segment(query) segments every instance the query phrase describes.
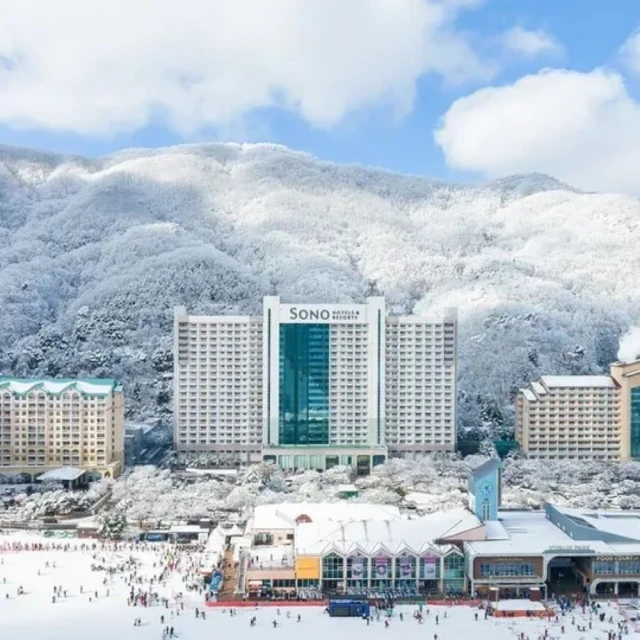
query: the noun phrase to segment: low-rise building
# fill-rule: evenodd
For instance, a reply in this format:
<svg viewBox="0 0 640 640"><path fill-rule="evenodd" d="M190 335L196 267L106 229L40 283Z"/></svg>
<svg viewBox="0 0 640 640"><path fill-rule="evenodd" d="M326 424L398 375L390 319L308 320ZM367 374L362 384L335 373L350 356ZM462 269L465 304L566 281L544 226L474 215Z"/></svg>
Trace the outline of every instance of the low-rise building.
<svg viewBox="0 0 640 640"><path fill-rule="evenodd" d="M48 470L72 466L113 478L121 473L124 454L124 396L122 386L113 379L27 379L0 377L0 473L25 473L35 477Z"/></svg>
<svg viewBox="0 0 640 640"><path fill-rule="evenodd" d="M604 593L637 595L640 582L640 512L572 509L546 504L542 510L500 510L501 461L491 459L470 472L469 506L412 518L393 507L355 503L260 505L248 523L237 556L239 564L239 591L251 596L291 593L337 594L372 597L387 593L397 597L421 594L515 596L538 599L558 590L588 590L591 594Z"/></svg>
<svg viewBox="0 0 640 640"><path fill-rule="evenodd" d="M640 457L640 360L629 363L617 362L611 365L610 375L582 376L542 376L540 380L519 391L517 402L516 425L516 438L529 457L543 459L578 459L627 460Z"/></svg>

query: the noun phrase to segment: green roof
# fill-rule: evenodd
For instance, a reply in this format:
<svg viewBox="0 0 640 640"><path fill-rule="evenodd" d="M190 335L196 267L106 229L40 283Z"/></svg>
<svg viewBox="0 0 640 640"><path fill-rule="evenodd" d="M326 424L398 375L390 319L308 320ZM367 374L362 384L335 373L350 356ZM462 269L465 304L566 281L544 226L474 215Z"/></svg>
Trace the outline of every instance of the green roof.
<svg viewBox="0 0 640 640"><path fill-rule="evenodd" d="M60 378L20 378L5 376L0 376L0 390L7 390L15 395L23 396L33 391L41 391L48 395L56 396L70 390L76 391L85 396L106 396L121 388L118 382L113 379L83 378L76 379Z"/></svg>

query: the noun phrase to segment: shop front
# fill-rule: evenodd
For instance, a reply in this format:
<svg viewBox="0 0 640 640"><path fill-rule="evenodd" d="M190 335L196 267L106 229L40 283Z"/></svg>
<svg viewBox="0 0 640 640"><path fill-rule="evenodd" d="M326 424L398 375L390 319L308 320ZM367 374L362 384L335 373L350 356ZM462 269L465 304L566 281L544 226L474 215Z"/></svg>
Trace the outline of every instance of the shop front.
<svg viewBox="0 0 640 640"><path fill-rule="evenodd" d="M536 598L540 588L544 586L544 558L540 556L475 556L472 563L471 588L472 594L490 596L494 591L499 598L530 598L533 590Z"/></svg>
<svg viewBox="0 0 640 640"><path fill-rule="evenodd" d="M640 591L640 556L596 556L588 559L584 564L585 580L585 587L588 587L590 594L595 595L630 597L637 597Z"/></svg>
<svg viewBox="0 0 640 640"><path fill-rule="evenodd" d="M426 594L433 593L437 593L441 592L441 587L440 583L442 575L441 572L441 557L432 552L430 552L419 558L420 569L419 578L419 591Z"/></svg>

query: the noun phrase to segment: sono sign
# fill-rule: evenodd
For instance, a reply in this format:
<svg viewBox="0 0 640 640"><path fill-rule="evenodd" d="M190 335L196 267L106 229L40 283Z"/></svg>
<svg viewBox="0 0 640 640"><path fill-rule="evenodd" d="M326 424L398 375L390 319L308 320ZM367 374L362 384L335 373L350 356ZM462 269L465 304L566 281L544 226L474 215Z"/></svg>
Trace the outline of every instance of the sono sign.
<svg viewBox="0 0 640 640"><path fill-rule="evenodd" d="M346 323L362 323L366 322L366 305L290 305L284 304L280 306L280 323L330 323L335 324Z"/></svg>

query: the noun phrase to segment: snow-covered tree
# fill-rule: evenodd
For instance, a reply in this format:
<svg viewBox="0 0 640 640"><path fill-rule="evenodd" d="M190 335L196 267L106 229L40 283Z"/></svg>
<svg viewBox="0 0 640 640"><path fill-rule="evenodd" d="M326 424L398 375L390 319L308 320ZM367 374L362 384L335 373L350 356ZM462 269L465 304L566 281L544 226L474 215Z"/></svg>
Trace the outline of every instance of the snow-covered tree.
<svg viewBox="0 0 640 640"><path fill-rule="evenodd" d="M101 537L106 539L117 540L122 539L126 531L127 525L127 519L124 513L116 511L103 513L99 520L99 525L98 532Z"/></svg>
<svg viewBox="0 0 640 640"><path fill-rule="evenodd" d="M460 427L476 439L505 437L513 431L513 404L516 390L541 374L600 373L616 358L619 339L640 316L637 276L629 260L611 261L610 255L633 256L640 239L636 198L581 193L546 176L519 176L484 184L450 184L371 169L329 164L278 146L211 144L131 153L88 161L27 150L0 149L0 373L19 375L93 375L122 379L127 391L127 412L132 419L171 415L172 307L180 303L200 314L251 314L260 312L261 296L274 292L290 300L352 302L374 293L385 295L390 305L404 312L431 313L452 305L459 308Z"/></svg>

